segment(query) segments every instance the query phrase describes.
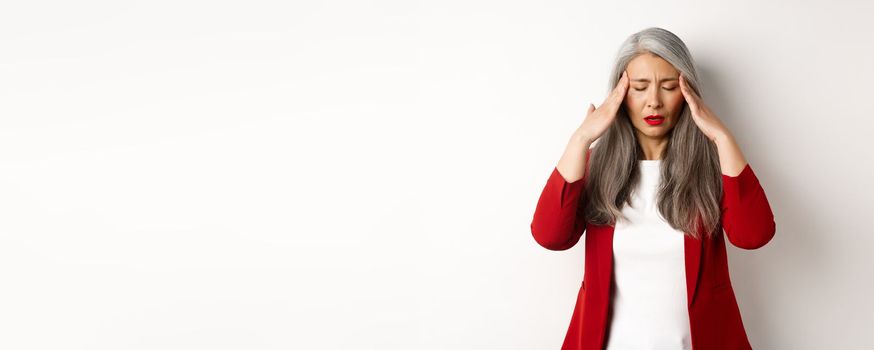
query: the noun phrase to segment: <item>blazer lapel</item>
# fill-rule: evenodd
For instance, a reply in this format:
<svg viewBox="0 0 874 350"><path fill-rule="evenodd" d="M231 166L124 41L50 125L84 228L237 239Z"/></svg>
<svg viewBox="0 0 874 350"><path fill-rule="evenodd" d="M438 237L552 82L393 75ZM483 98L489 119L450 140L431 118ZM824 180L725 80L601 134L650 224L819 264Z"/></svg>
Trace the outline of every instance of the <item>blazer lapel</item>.
<svg viewBox="0 0 874 350"><path fill-rule="evenodd" d="M698 282L700 262L702 249L702 240L693 238L687 235L684 235L685 266L687 290L687 296L688 306L691 307Z"/></svg>

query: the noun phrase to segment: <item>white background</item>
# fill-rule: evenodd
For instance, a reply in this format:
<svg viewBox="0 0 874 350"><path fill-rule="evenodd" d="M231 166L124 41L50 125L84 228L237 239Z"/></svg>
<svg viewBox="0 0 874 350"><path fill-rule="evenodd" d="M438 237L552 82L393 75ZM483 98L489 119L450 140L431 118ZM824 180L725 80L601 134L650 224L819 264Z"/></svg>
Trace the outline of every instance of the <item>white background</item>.
<svg viewBox="0 0 874 350"><path fill-rule="evenodd" d="M756 349L870 349L874 289L871 187L874 63L874 5L865 1L617 2L398 1L394 2L177 1L5 1L0 8L0 349L558 349L565 334L583 271L584 242L565 252L547 251L532 239L529 226L539 193L590 102L599 105L606 95L607 76L620 43L630 34L652 25L668 29L686 41L698 65L704 99L733 132L766 191L776 218L776 238L760 250L747 251L728 245L731 276L750 340Z"/></svg>

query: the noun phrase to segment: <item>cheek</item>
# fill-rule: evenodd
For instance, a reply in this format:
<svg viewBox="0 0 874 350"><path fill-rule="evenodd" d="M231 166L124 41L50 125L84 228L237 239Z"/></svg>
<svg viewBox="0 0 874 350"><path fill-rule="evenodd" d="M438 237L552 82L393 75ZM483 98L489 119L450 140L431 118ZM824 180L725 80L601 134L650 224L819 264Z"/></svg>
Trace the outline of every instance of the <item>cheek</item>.
<svg viewBox="0 0 874 350"><path fill-rule="evenodd" d="M625 100L626 104L632 107L636 107L641 105L645 100L645 96L638 92L631 91L626 94L626 96Z"/></svg>
<svg viewBox="0 0 874 350"><path fill-rule="evenodd" d="M641 108L641 104L642 102L640 98L629 93L626 96L623 103L628 113L628 117L631 117L632 119L636 119L638 113Z"/></svg>
<svg viewBox="0 0 874 350"><path fill-rule="evenodd" d="M684 97L683 97L682 93L676 93L678 94L673 94L666 99L671 110L676 112L677 111L682 107L682 105L685 101Z"/></svg>

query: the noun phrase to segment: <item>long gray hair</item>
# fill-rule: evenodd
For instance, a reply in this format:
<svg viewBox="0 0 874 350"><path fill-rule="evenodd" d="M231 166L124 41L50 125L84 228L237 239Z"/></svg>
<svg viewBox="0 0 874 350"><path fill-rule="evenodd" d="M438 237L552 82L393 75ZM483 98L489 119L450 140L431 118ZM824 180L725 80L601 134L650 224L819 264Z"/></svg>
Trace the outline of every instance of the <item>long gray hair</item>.
<svg viewBox="0 0 874 350"><path fill-rule="evenodd" d="M669 140L662 158L660 173L662 181L657 191L657 206L662 217L674 228L700 240L699 230L703 230L708 237L721 233L722 228L720 223L722 190L721 170L716 147L694 123L688 105L684 102L674 126L667 136ZM584 216L589 223L615 225L618 216L627 219L621 212L622 203L631 204L631 192L640 180L638 161L643 158L643 152L638 142L628 112L623 104L616 117L615 121L595 143L587 165L589 173L584 192L587 205L584 209ZM702 97L693 60L685 44L674 34L662 28L650 27L628 37L620 48L608 83L608 93L616 86L627 65L633 58L646 53L657 55L668 62L683 75L691 89Z"/></svg>

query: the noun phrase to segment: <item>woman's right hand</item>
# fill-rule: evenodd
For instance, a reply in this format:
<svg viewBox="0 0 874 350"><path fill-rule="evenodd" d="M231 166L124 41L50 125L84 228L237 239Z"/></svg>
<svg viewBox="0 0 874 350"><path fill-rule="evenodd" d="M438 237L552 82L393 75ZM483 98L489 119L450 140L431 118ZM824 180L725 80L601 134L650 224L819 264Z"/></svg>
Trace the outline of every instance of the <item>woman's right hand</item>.
<svg viewBox="0 0 874 350"><path fill-rule="evenodd" d="M613 122L625 98L629 84L629 79L625 70L616 86L601 105L597 109L590 103L586 118L576 131L574 137L586 143L590 144L602 136Z"/></svg>

